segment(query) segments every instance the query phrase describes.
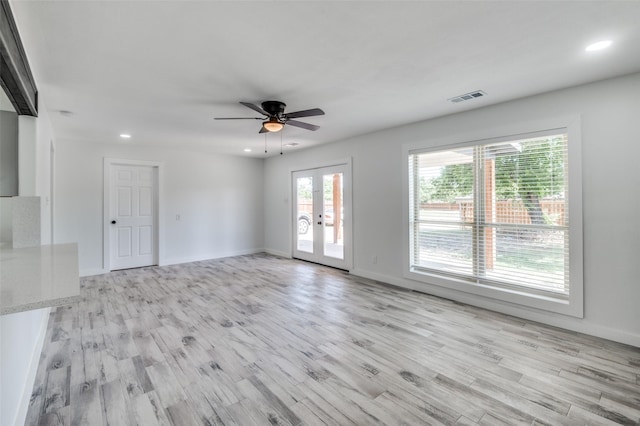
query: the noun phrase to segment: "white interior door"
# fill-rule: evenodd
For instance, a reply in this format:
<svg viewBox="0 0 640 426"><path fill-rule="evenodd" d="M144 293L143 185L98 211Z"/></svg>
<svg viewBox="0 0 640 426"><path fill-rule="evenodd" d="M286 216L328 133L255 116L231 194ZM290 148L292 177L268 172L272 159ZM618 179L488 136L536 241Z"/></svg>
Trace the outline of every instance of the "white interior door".
<svg viewBox="0 0 640 426"><path fill-rule="evenodd" d="M294 172L292 176L294 216L293 230L294 240L293 257L343 269L351 269L351 186L348 164L333 166Z"/></svg>
<svg viewBox="0 0 640 426"><path fill-rule="evenodd" d="M148 266L157 264L157 252L157 168L151 166L125 165L111 164L110 169L110 218L110 269L114 270Z"/></svg>

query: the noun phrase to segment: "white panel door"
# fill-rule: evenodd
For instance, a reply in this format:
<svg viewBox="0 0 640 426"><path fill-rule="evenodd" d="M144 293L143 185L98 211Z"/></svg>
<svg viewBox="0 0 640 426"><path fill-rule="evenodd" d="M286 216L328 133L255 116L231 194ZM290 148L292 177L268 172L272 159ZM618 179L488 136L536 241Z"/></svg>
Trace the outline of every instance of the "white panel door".
<svg viewBox="0 0 640 426"><path fill-rule="evenodd" d="M114 270L149 266L157 263L155 249L157 214L157 169L150 166L118 165L111 165L110 180L110 269Z"/></svg>
<svg viewBox="0 0 640 426"><path fill-rule="evenodd" d="M294 215L293 233L294 237L293 257L343 269L351 269L351 200L349 167L345 164L341 165L294 172L292 176L292 184Z"/></svg>

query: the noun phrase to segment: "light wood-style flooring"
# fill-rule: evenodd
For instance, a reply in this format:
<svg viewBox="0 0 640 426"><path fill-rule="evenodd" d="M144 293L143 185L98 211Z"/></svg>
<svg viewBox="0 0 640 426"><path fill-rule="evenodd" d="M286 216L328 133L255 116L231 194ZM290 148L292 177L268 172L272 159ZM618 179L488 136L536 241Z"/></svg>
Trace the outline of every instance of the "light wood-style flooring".
<svg viewBox="0 0 640 426"><path fill-rule="evenodd" d="M638 424L640 420L640 349L369 281L322 266L265 255L251 255L172 266L121 271L82 279L80 303L52 310L45 343L28 412L27 424L59 425L365 425L369 424L410 425L531 425Z"/></svg>

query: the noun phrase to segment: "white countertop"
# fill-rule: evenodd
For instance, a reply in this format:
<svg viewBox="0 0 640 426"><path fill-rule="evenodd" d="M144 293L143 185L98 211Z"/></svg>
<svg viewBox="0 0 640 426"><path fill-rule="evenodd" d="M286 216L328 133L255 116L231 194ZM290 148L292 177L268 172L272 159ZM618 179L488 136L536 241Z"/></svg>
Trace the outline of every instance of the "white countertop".
<svg viewBox="0 0 640 426"><path fill-rule="evenodd" d="M15 248L0 246L0 315L67 304L77 302L80 298L77 244L61 244L24 248Z"/></svg>

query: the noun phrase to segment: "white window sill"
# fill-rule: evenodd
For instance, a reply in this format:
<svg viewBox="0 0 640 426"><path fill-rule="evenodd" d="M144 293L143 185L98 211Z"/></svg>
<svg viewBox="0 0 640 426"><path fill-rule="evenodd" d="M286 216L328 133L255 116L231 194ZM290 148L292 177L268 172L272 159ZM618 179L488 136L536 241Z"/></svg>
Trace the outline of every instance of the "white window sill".
<svg viewBox="0 0 640 426"><path fill-rule="evenodd" d="M545 311L553 312L565 315L581 318L583 317L583 303L581 294L577 295L573 291L568 300L554 297L528 293L511 289L496 287L484 284L471 283L463 280L422 271L410 270L404 273L404 277L411 280L484 297L500 301L524 306Z"/></svg>

